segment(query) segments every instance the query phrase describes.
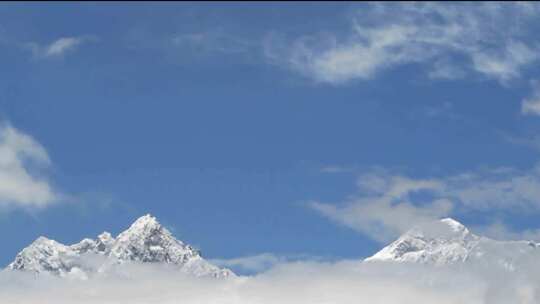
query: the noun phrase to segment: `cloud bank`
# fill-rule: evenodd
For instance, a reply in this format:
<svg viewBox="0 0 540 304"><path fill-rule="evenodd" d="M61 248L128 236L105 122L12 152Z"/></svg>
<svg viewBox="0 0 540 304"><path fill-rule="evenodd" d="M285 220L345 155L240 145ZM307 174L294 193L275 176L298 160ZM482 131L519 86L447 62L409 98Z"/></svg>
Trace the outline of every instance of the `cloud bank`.
<svg viewBox="0 0 540 304"><path fill-rule="evenodd" d="M341 304L354 303L371 303L430 304L434 303L493 304L511 303L532 304L540 300L538 292L539 280L536 263L531 262L529 271L516 273L499 273L495 270L481 269L464 270L449 268L434 268L416 265L397 265L373 263L361 263L357 261L342 261L334 263L303 262L280 264L268 271L254 276L233 278L229 280L199 279L184 276L170 269L153 266L134 265L121 273L94 277L85 281L60 279L48 277L35 277L26 274L6 272L0 274L0 302L28 304L99 303L133 304L152 303L163 304L167 303L260 304L277 303L281 304L304 303L316 304L331 303Z"/></svg>

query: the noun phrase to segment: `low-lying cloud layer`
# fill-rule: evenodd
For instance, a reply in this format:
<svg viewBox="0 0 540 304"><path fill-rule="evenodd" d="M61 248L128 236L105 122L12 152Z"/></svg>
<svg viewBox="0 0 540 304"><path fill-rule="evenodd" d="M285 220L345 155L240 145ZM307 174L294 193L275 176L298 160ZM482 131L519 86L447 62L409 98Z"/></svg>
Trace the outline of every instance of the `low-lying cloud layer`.
<svg viewBox="0 0 540 304"><path fill-rule="evenodd" d="M540 284L536 263L531 262L525 273L521 271L500 273L495 270L480 269L434 268L418 265L396 265L372 263L363 263L356 261L343 261L334 263L298 262L278 265L268 271L255 276L234 278L226 280L198 279L184 276L170 269L153 266L133 266L113 275L102 275L85 281L33 276L29 274L6 272L0 274L0 303L42 304L85 303L128 303L132 304L147 303L197 303L230 304L308 303L312 304L333 303L351 303L450 304L518 303L523 304L539 303L538 288Z"/></svg>

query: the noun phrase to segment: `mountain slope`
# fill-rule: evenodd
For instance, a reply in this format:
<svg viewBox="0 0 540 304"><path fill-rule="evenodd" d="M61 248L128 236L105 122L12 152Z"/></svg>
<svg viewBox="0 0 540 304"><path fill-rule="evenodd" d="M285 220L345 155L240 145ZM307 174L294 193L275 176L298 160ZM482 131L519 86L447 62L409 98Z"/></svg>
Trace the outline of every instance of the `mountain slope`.
<svg viewBox="0 0 540 304"><path fill-rule="evenodd" d="M512 271L528 258L540 258L540 248L539 244L527 241L498 241L476 235L470 232L463 224L449 218L438 221L417 226L407 232L371 257L364 259L368 262L381 261L385 262L418 263L438 266L453 265L461 263L481 265L490 267L502 267Z"/></svg>
<svg viewBox="0 0 540 304"><path fill-rule="evenodd" d="M198 251L191 246L178 240L151 215L145 215L138 219L126 230L113 239L110 233L104 232L95 239L84 239L79 243L69 246L57 242L43 237L39 238L20 252L12 263L8 265L7 269L14 270L31 271L37 273L47 273L60 276L72 276L85 277L89 274L97 272L106 272L111 266L134 262L167 264L174 265L180 271L192 275L199 276L226 277L235 275L229 270L220 268L204 260Z"/></svg>

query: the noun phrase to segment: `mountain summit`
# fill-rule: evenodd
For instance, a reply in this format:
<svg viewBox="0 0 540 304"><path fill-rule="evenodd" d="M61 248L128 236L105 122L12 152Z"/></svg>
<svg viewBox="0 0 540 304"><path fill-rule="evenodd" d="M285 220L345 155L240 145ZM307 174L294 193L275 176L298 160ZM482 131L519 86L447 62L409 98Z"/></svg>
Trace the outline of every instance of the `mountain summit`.
<svg viewBox="0 0 540 304"><path fill-rule="evenodd" d="M18 254L13 262L6 269L14 270L31 271L37 273L47 273L62 276L74 275L85 277L92 272L106 272L108 268L114 265L120 265L131 262L172 264L183 272L191 275L200 276L223 277L234 276L232 271L215 266L203 259L199 251L177 239L151 215L147 214L136 220L130 227L115 238L108 232L101 233L96 239L84 239L79 243L68 246L41 236Z"/></svg>
<svg viewBox="0 0 540 304"><path fill-rule="evenodd" d="M403 262L427 264L438 266L443 266L461 263L474 263L491 267L499 266L509 270L513 270L528 257L540 257L540 245L529 241L499 241L473 234L464 225L453 219L448 218L420 225L413 228L372 256L364 260L368 262L378 261L383 262Z"/></svg>

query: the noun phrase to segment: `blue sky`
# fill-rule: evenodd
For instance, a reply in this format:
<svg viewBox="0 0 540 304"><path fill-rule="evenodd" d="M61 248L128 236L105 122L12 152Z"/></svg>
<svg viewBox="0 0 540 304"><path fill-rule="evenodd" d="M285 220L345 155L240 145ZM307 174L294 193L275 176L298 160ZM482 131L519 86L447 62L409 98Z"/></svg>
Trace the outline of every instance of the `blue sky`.
<svg viewBox="0 0 540 304"><path fill-rule="evenodd" d="M327 259L364 257L370 255L413 223L451 216L480 233L494 237L540 239L536 217L540 214L540 123L540 39L537 34L540 7L533 4L440 4L396 5L339 3L131 4L32 4L6 4L0 7L0 115L3 121L0 134L0 190L0 235L5 245L0 252L0 264L8 264L18 251L42 234L67 244L107 231L117 234L143 213L152 213L179 238L201 248L205 256L216 260L260 255L264 258L314 257Z"/></svg>

